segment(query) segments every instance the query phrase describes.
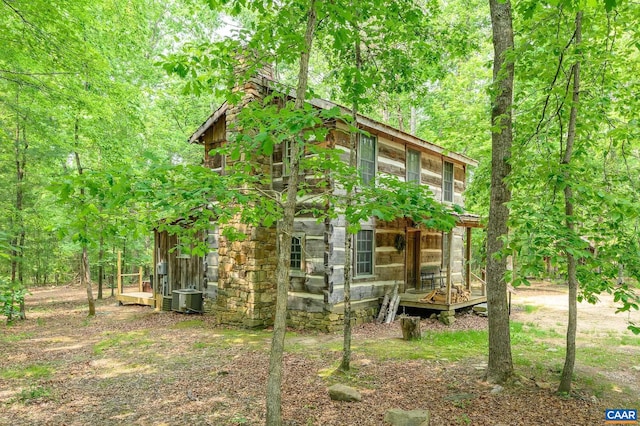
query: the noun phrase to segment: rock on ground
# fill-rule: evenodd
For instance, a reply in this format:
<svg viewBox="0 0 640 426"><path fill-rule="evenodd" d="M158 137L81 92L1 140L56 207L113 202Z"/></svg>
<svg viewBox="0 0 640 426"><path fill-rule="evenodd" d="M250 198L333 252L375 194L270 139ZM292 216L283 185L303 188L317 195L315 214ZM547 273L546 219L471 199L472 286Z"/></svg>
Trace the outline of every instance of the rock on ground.
<svg viewBox="0 0 640 426"><path fill-rule="evenodd" d="M330 398L337 401L356 402L361 401L361 395L358 390L345 385L339 384L335 384L328 388Z"/></svg>
<svg viewBox="0 0 640 426"><path fill-rule="evenodd" d="M400 409L389 409L384 416L384 421L393 426L429 426L429 410L410 410L408 411Z"/></svg>

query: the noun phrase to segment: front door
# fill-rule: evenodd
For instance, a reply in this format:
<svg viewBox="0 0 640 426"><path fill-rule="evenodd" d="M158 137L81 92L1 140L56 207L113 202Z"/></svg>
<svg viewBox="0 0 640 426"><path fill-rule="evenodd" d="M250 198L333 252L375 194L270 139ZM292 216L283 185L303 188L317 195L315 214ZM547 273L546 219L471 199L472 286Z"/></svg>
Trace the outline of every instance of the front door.
<svg viewBox="0 0 640 426"><path fill-rule="evenodd" d="M406 254L406 276L407 278L405 291L409 289L414 289L416 290L420 288L420 231L413 229L407 229Z"/></svg>

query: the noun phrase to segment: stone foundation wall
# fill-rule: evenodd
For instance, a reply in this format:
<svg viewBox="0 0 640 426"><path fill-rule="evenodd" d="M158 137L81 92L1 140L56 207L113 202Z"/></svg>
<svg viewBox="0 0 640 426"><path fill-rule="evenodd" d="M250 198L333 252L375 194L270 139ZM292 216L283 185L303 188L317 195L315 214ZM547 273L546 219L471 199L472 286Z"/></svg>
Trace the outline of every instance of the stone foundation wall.
<svg viewBox="0 0 640 426"><path fill-rule="evenodd" d="M332 312L313 313L297 310L290 310L287 314L287 325L295 329L302 330L314 330L324 332L338 332L343 330L344 326L344 313ZM377 316L378 310L378 306L369 306L359 309L354 308L352 312L352 325L359 325L364 323L373 322Z"/></svg>

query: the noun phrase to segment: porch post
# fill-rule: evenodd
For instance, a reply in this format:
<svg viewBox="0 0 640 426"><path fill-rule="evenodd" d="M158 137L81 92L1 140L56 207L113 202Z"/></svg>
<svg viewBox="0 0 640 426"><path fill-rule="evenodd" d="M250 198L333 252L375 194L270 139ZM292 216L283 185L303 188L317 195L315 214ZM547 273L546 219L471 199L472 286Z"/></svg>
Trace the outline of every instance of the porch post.
<svg viewBox="0 0 640 426"><path fill-rule="evenodd" d="M471 241L472 233L470 227L466 227L466 236L465 259L465 272L466 286L468 291L471 292L471 278L470 280L471 274L470 266L471 254Z"/></svg>
<svg viewBox="0 0 640 426"><path fill-rule="evenodd" d="M120 294L121 292L122 285L121 264L121 251L118 251L117 262L117 279L116 296Z"/></svg>
<svg viewBox="0 0 640 426"><path fill-rule="evenodd" d="M448 242L448 261L446 279L446 302L448 305L451 304L452 274L452 269L453 261L452 257L453 247L453 229L447 234Z"/></svg>
<svg viewBox="0 0 640 426"><path fill-rule="evenodd" d="M410 239L409 226L405 226L405 231L404 235L405 239L404 256L404 281L401 290L400 288L400 293L404 293L407 292L409 285L408 281L409 277L409 270L408 266L410 261L409 257L410 255L408 248ZM417 288L417 283L416 286Z"/></svg>

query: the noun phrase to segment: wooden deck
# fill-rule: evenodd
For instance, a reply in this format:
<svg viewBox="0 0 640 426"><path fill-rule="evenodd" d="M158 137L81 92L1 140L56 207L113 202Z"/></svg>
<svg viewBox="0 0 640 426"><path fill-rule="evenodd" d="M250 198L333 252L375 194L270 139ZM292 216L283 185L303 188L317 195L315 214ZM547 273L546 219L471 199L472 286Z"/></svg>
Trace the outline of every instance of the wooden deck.
<svg viewBox="0 0 640 426"><path fill-rule="evenodd" d="M441 311L445 311L454 310L476 305L487 301L487 297L480 294L480 292L473 291L471 295L470 300L463 302L449 304L443 303L429 303L419 301L428 294L427 292L421 293L402 293L400 299L399 306L418 308Z"/></svg>
<svg viewBox="0 0 640 426"><path fill-rule="evenodd" d="M120 304L136 304L150 306L155 306L155 299L153 293L149 292L128 292L126 293L120 293L116 295L116 298Z"/></svg>

